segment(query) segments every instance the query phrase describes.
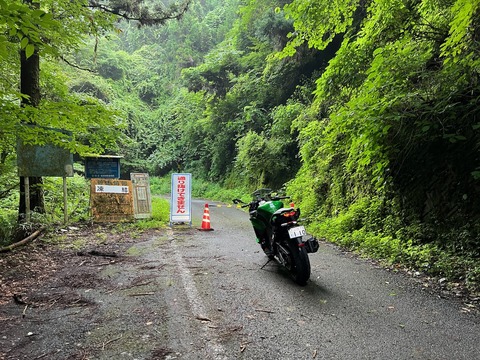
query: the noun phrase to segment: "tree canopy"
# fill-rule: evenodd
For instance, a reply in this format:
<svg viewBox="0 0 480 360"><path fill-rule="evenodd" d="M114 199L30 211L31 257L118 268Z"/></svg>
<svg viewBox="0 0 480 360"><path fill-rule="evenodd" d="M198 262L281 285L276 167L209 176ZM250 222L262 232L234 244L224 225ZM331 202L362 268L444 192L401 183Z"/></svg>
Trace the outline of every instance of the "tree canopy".
<svg viewBox="0 0 480 360"><path fill-rule="evenodd" d="M67 148L74 153L100 153L109 148L114 147L118 132L124 122L116 111L97 98L86 94L71 93L65 83L65 78L55 60L61 60L78 69L71 60L75 54L86 41L93 38L97 40L117 30L116 21L120 18L137 21L141 25L164 24L166 20L180 18L190 2L172 3L169 7L157 5L147 4L143 1L115 1L103 2L84 0L79 1L43 0L37 3L30 1L2 1L0 3L0 25L3 31L0 37L0 59L5 76L0 77L0 107L3 114L0 138L1 150L14 145L17 137L28 144L43 144L48 143ZM19 66L16 49L23 49L28 59L36 51L45 60L42 65L42 72L50 71L59 76L44 75L48 81L41 80L44 94L41 104L37 107L27 106L19 107L19 102L25 95L18 90ZM32 128L25 124L35 124L40 126ZM61 129L67 132L51 131L53 129Z"/></svg>

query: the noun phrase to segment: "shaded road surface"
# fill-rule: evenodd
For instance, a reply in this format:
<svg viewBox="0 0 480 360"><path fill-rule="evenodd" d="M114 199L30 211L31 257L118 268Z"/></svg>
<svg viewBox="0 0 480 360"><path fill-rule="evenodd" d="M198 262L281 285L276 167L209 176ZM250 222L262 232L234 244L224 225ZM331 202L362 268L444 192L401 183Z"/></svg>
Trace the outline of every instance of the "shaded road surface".
<svg viewBox="0 0 480 360"><path fill-rule="evenodd" d="M473 313L463 313L461 304L426 292L420 282L400 274L392 273L349 255L328 244L321 244L319 252L311 256L312 276L307 286L301 287L295 284L281 268L273 262L261 269L266 260L255 240L246 213L235 208L210 206L212 232L198 232L203 210L203 202L194 201L194 227L176 225L166 232L162 231L145 239L131 240L117 250L124 254L119 259L105 263L105 259L71 257L69 263L77 272L76 278L91 279L71 287L73 282L61 281L71 276L66 267L59 269L55 277L34 291L38 306L30 308L22 319L22 306L10 303L1 307L0 358L9 359L323 359L466 359L471 360L480 359L480 321ZM42 293L47 300L40 301Z"/></svg>
<svg viewBox="0 0 480 360"><path fill-rule="evenodd" d="M217 331L211 330L213 344L222 345L226 358L279 359L480 359L480 324L477 317L462 313L460 304L441 299L422 290L422 286L411 279L373 267L370 263L344 255L333 246L322 244L319 252L310 256L312 267L312 279L306 287L296 286L281 269L273 263L261 270L266 260L253 240L253 232L248 224L247 215L235 209L210 207L213 233L193 233L194 237L176 234L175 244L184 245L183 256L190 266L196 265L192 304L201 303L206 316L214 319L212 323L227 329L237 329L238 334L229 339L215 337Z"/></svg>

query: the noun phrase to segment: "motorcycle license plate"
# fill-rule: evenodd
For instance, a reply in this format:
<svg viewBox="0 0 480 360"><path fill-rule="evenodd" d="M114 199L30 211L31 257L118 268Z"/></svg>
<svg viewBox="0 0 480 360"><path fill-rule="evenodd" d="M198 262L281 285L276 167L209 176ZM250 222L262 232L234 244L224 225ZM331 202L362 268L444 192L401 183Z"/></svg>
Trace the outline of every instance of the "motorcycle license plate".
<svg viewBox="0 0 480 360"><path fill-rule="evenodd" d="M297 226L289 229L288 230L289 236L291 239L300 237L308 234L306 232L304 226Z"/></svg>

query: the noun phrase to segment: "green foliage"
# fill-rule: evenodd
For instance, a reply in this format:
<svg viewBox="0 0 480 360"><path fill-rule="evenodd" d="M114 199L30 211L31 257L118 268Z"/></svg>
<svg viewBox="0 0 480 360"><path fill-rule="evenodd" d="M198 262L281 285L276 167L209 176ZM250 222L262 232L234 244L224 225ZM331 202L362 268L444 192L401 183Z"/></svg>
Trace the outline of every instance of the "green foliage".
<svg viewBox="0 0 480 360"><path fill-rule="evenodd" d="M290 42L283 50L283 56L290 56L294 54L297 48L306 42L310 48L325 49L337 34L345 33L353 23L353 15L360 3L358 0L340 1L295 0L283 7L287 19L293 19L293 24L296 31L289 33Z"/></svg>
<svg viewBox="0 0 480 360"><path fill-rule="evenodd" d="M162 177L152 176L154 177L150 177L150 183L151 193L154 195L166 195L170 194L171 190L171 178L170 176L166 176Z"/></svg>
<svg viewBox="0 0 480 360"><path fill-rule="evenodd" d="M479 27L478 19L480 12L480 0L456 0L450 10L452 16L448 17L452 20L449 25L449 35L446 40L441 46L442 55L447 59L445 61L453 60L455 62L460 62L469 67L478 67L479 63L478 56L478 44L476 44L475 32Z"/></svg>
<svg viewBox="0 0 480 360"><path fill-rule="evenodd" d="M0 217L0 247L6 246L10 244L10 240L14 233L16 228L17 214L17 210L6 209L4 207Z"/></svg>
<svg viewBox="0 0 480 360"><path fill-rule="evenodd" d="M148 219L139 219L132 223L127 223L121 224L121 231L132 230L141 231L145 231L151 229L165 228L170 220L170 206L168 200L157 196L152 196L152 217Z"/></svg>
<svg viewBox="0 0 480 360"><path fill-rule="evenodd" d="M392 262L399 262L453 279L476 278L476 267L470 265L478 256L478 176L479 160L477 155L480 138L478 123L479 95L478 51L479 1L427 2L411 3L378 0L370 3L366 9L350 7L353 3L314 3L307 1L295 1L284 7L285 13L293 19L296 35L281 55L291 55L304 42L321 49L337 34L344 33L342 45L317 81L314 104L292 123L299 133L302 168L287 187L309 218L315 233L343 245ZM337 8L330 20L319 25L321 11L331 7Z"/></svg>
<svg viewBox="0 0 480 360"><path fill-rule="evenodd" d="M296 142L292 137L291 125L294 119L302 114L303 106L299 103L295 103L292 101L285 105L280 105L273 109L271 113L273 120L271 127L264 126L265 131L260 134L250 131L237 141L237 153L231 177L237 178L237 181L228 180L238 186L253 191L258 188L265 187L280 188L295 175L299 167L297 159L293 155L297 154L298 150Z"/></svg>
<svg viewBox="0 0 480 360"><path fill-rule="evenodd" d="M96 69L101 77L88 72L78 74L78 70L71 68L69 87L77 93L94 96L107 103L114 109L118 109L117 117L123 119L123 137L118 140L120 152L124 157L122 171L126 177L130 171L144 171L153 174L162 175L172 171L182 171L186 167L206 177L209 172L207 167L211 160L206 158L210 153L212 133L206 134L203 122L208 95L204 96L202 91L191 94L181 87L179 74L182 69L196 65L202 60L205 53L222 40L236 12L236 1L206 0L208 1L192 1L188 11L181 22L168 22L162 27L139 28L133 24L123 23L118 25L120 31L115 35L110 35L108 43L97 39L89 43L91 49L96 48L95 54L83 49L75 55L75 61L84 68ZM212 58L210 64L222 73L224 69ZM224 64L227 68L232 58L225 50ZM197 72L191 72L191 80L189 86L194 86ZM228 79L230 69L225 71ZM190 76L186 70L186 79ZM217 162L222 162L220 155Z"/></svg>
<svg viewBox="0 0 480 360"><path fill-rule="evenodd" d="M245 196L245 191L235 188L227 188L216 183L212 183L201 179L193 179L192 188L192 196L197 198L208 199L225 202L231 204L232 199L236 198L240 198Z"/></svg>
<svg viewBox="0 0 480 360"><path fill-rule="evenodd" d="M263 166L271 162L267 157L267 143L264 137L254 132L249 132L237 142L238 152L236 159L237 168L235 174L239 175L243 182L243 186L247 186L254 189L264 187L265 183L265 172L268 171L268 166Z"/></svg>
<svg viewBox="0 0 480 360"><path fill-rule="evenodd" d="M8 244L15 231L18 214L17 215L17 210L19 199L18 189L19 185L18 177L16 175L16 158L10 153L5 152L3 156L0 156L0 210L1 208L0 217L0 247Z"/></svg>
<svg viewBox="0 0 480 360"><path fill-rule="evenodd" d="M63 12L77 15L80 17L87 14L86 1L71 2L69 1L52 1L46 0L42 2L42 6L31 6L25 2L15 0L7 2L2 0L0 3L1 25L8 34L8 37L0 37L0 47L7 42L19 42L20 48L25 50L28 59L36 49L40 50L40 55L52 55L57 56L60 54L59 50L78 45L78 38L82 38L88 31L89 24L84 22L76 24L74 19L68 16L60 18L55 18L52 7L56 7L55 11ZM64 27L71 29L67 34L63 32ZM106 25L101 16L98 16L103 25ZM5 55L5 52L0 52L0 55Z"/></svg>
<svg viewBox="0 0 480 360"><path fill-rule="evenodd" d="M436 175L454 169L455 176L442 184L459 180L466 199L473 199L470 190L474 179L467 176L475 173L478 164L473 155L479 139L474 117L479 97L467 95L466 90L478 95L478 73L474 74L471 67L475 62L453 64L441 61L456 31L448 26L454 26L456 13L453 17L446 4L425 2L418 6L407 6L401 1L375 1L367 10L366 16L358 29L351 27L350 32L355 32L355 37L346 36L340 49L317 82L316 99L311 109L312 115L293 124L299 129L303 164L297 177L290 185L291 191L298 197L308 213L314 212L319 216L333 216L336 212L351 208L366 196L395 198L396 193L403 199L403 212L396 215L410 223L418 222L427 211L428 221L440 221L437 230L445 230L461 219L445 217L448 211L432 210L425 206L425 193L447 191L448 185L439 185ZM433 208L451 209L459 206L451 200L438 201ZM468 13L463 18L473 19L477 6L475 1L464 10ZM454 156L459 152L468 157L465 167L458 166L461 160ZM470 205L460 204L460 213L477 202L471 200ZM312 37L315 31L299 27L300 33L307 32ZM461 21L462 26L474 26L473 20ZM344 229L347 233L359 230L348 226ZM470 41L470 49L476 49L475 43ZM468 43L468 37L462 40L465 47ZM473 239L475 232L470 232L468 236ZM413 234L417 239L423 235Z"/></svg>
<svg viewBox="0 0 480 360"><path fill-rule="evenodd" d="M94 13L87 6L87 1L42 1L40 8L36 5L31 7L22 1L0 2L0 22L2 30L8 32L9 36L0 38L0 48L8 49L8 53L0 57L3 73L8 74L0 82L0 108L3 114L2 131L0 131L0 152L10 152L17 139L21 139L26 144L39 145L50 143L67 149L74 153L102 152L104 148L112 146L116 137L115 132L111 130L120 123L115 118L115 113L93 98L73 96L66 90L63 74L55 63L55 59L66 56L79 47L87 35L112 28L113 24L112 14L97 13L95 17L96 23L83 21L84 18L89 18ZM49 81L42 80L43 100L38 107L25 106L20 108L19 101L25 97L16 90L19 82L19 60L12 61L13 53L19 49L24 49L28 58L37 49L40 56L46 60L42 65L42 74L45 73ZM51 129L62 129L73 134L70 136ZM25 126L26 123L39 125L33 128ZM68 34L63 30L69 28ZM54 72L59 76L51 76ZM84 140L88 134L88 141Z"/></svg>
<svg viewBox="0 0 480 360"><path fill-rule="evenodd" d="M118 29L105 43L101 33L114 27L107 13L91 22L77 22L92 14L84 2L58 1L70 19L51 18L53 1L45 0L40 9L30 9L19 0L8 2L0 0L1 15L0 56L0 109L4 120L0 134L1 170L11 171L17 132L26 143L57 143L79 153L102 150L115 151L115 140L124 159L121 170L150 172L153 193L170 193L170 172L192 172L194 196L229 201L261 185L279 189L284 183L316 235L391 263L398 262L453 279L464 279L473 289L479 277L478 263L480 226L479 162L480 130L479 34L480 0L422 1L383 0L322 2L309 0L192 1L183 21L169 23L163 27L138 28L132 24L117 24ZM17 49L37 46L42 55L42 90L44 100L38 109L19 108ZM73 130L73 142L56 132L21 127L26 120L48 127L57 127ZM96 70L96 74L51 62L60 55L81 67ZM63 39L59 20L64 21L72 31ZM121 130L124 136L110 135L112 129ZM28 25L45 21L41 28ZM79 34L95 35L88 40ZM83 40L89 47L79 47Z"/></svg>
<svg viewBox="0 0 480 360"><path fill-rule="evenodd" d="M39 225L50 226L55 226L64 223L64 211L63 178L57 178L49 177L44 179L42 190L45 201L45 213L41 214L36 212L32 213L31 223L25 225L34 228ZM68 219L69 223L74 223L90 220L89 198L90 190L89 182L84 178L77 175L71 178L67 178L67 205ZM8 195L0 199L0 206L2 210L0 217L0 241L5 245L11 241L14 234L17 229L18 205L19 197L18 190L18 180L14 170L7 175L11 178L15 179L15 192L13 189Z"/></svg>
<svg viewBox="0 0 480 360"><path fill-rule="evenodd" d="M443 277L452 282L464 280L471 291L480 291L478 273L478 254L466 252L456 252L444 249L440 246L432 243L422 244L412 240L427 229L421 229L427 225L404 225L398 204L390 202L386 203L374 198L363 198L352 204L349 208L337 213L333 216L317 217L309 228L313 235L325 238L343 247L353 250L362 255L380 260L389 265L398 264L421 271L432 276Z"/></svg>
<svg viewBox="0 0 480 360"><path fill-rule="evenodd" d="M468 288L478 292L480 289L480 267L475 259L472 259L468 265L467 269L466 284Z"/></svg>
<svg viewBox="0 0 480 360"><path fill-rule="evenodd" d="M67 178L67 211L70 224L72 223L90 220L90 185L88 180L80 176L76 175L71 178ZM64 210L63 179L59 178L45 178L43 188L46 206L45 205L46 215L45 223L51 224L56 223L62 223L64 220Z"/></svg>

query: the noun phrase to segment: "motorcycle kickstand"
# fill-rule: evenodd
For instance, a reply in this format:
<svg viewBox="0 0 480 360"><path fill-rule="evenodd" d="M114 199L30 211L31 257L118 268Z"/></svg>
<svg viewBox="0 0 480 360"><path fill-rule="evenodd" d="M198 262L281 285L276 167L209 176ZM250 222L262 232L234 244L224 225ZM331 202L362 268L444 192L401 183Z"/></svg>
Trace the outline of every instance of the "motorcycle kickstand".
<svg viewBox="0 0 480 360"><path fill-rule="evenodd" d="M263 268L270 263L273 259L271 258L269 258L267 262L261 267L261 269L265 269Z"/></svg>

